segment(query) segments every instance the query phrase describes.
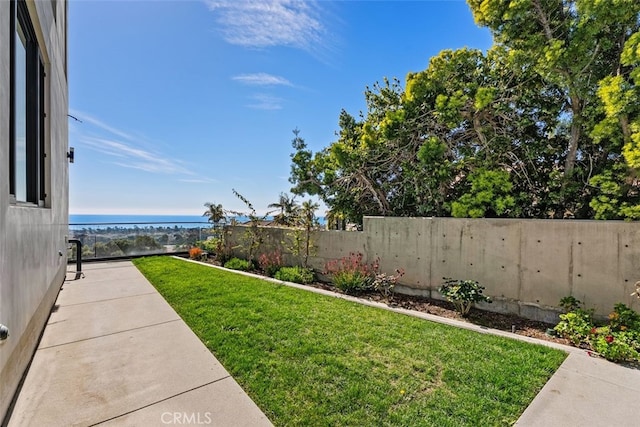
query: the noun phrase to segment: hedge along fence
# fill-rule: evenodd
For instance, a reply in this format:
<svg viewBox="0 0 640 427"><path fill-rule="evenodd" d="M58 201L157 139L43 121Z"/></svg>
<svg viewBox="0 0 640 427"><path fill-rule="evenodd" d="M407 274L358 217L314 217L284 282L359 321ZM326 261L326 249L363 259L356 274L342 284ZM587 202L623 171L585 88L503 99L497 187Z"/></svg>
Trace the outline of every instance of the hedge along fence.
<svg viewBox="0 0 640 427"><path fill-rule="evenodd" d="M586 307L595 309L596 315L607 316L615 303L621 302L640 311L640 300L631 295L640 276L640 225L635 223L611 221L488 219L364 217L363 231L317 231L312 234L316 250L309 260L309 265L322 272L326 261L346 256L351 252L362 252L368 262L379 257L382 272L392 272L399 267L406 271L395 291L410 294L441 298L437 291L444 277L476 280L486 287L485 293L493 299L493 304L481 306L494 311L514 313L526 318L556 322L559 299L571 295L584 302ZM290 230L266 226L263 230L265 243L259 248L259 253L280 249L285 254L282 244ZM229 227L227 235L232 246L240 245L246 226ZM285 255L285 262L293 264L297 261L290 255Z"/></svg>

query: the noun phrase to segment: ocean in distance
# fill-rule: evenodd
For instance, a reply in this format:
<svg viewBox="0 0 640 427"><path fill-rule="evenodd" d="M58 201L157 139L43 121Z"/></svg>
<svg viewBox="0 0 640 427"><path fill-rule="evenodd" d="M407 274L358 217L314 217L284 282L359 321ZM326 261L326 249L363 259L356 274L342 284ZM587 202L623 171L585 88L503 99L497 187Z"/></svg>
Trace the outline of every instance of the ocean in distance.
<svg viewBox="0 0 640 427"><path fill-rule="evenodd" d="M206 217L197 215L108 215L86 214L69 214L69 225L71 229L119 227L132 228L136 225L140 227L152 226L157 227L186 227L184 228L207 227L211 226ZM238 218L239 221L243 221L243 218Z"/></svg>
<svg viewBox="0 0 640 427"><path fill-rule="evenodd" d="M193 215L108 215L86 214L69 214L69 224L71 229L94 228L102 228L120 226L128 226L132 227L136 225L142 227L146 226L179 227L191 228L200 227L206 227L210 226L205 216ZM248 217L236 217L237 222L243 222L248 221ZM324 218L319 218L319 223L324 224ZM272 219L268 216L267 219Z"/></svg>

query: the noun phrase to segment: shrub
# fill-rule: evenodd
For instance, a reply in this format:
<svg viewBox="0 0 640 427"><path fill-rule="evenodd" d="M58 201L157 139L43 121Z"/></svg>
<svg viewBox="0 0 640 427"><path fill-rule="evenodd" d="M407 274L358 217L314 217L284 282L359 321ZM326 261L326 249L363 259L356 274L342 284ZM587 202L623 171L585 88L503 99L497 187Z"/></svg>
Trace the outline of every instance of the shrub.
<svg viewBox="0 0 640 427"><path fill-rule="evenodd" d="M231 258L231 250L226 243L224 237L216 237L201 241L197 242L198 246L209 254L215 257L216 260L223 264Z"/></svg>
<svg viewBox="0 0 640 427"><path fill-rule="evenodd" d="M333 274L332 281L335 286L347 294L354 294L365 291L369 288L372 281L370 276L358 271L340 271Z"/></svg>
<svg viewBox="0 0 640 427"><path fill-rule="evenodd" d="M325 274L331 275L333 284L346 293L353 294L371 289L375 276L378 272L379 264L378 258L370 265L363 261L363 255L360 253L350 253L349 256L327 262L325 266Z"/></svg>
<svg viewBox="0 0 640 427"><path fill-rule="evenodd" d="M586 310L581 307L582 303L571 296L561 300L561 306L571 310L559 316L561 320L554 329L562 336L571 340L574 345L586 345L599 355L607 359L615 362L619 361L640 360L640 314L621 303L615 305L613 310L608 317L608 325L596 326L593 316L593 310Z"/></svg>
<svg viewBox="0 0 640 427"><path fill-rule="evenodd" d="M217 238L212 238L202 241L198 242L198 246L208 253L215 254L217 253L220 243L221 239Z"/></svg>
<svg viewBox="0 0 640 427"><path fill-rule="evenodd" d="M275 275L282 266L282 256L281 252L277 250L269 254L263 253L258 259L258 264L260 268L267 276L272 277Z"/></svg>
<svg viewBox="0 0 640 427"><path fill-rule="evenodd" d="M374 278L372 282L372 287L375 291L379 292L386 297L392 294L399 278L404 275L404 270L400 269L396 269L396 275L388 275L384 273L377 273Z"/></svg>
<svg viewBox="0 0 640 427"><path fill-rule="evenodd" d="M193 247L189 249L189 258L192 259L201 259L203 255L203 252L201 248L197 247Z"/></svg>
<svg viewBox="0 0 640 427"><path fill-rule="evenodd" d="M638 335L637 331L622 331L614 332L609 325L601 328L594 328L593 334L588 338L592 349L601 356L611 361L617 361L636 360L640 359L640 344L638 341Z"/></svg>
<svg viewBox="0 0 640 427"><path fill-rule="evenodd" d="M294 267L282 267L276 272L274 277L279 280L296 283L303 284L308 284L314 281L314 274L313 269L296 266Z"/></svg>
<svg viewBox="0 0 640 427"><path fill-rule="evenodd" d="M577 308L559 316L561 320L553 329L561 336L570 340L574 345L578 345L581 343L586 341L594 326L593 318L592 317L593 311L580 308Z"/></svg>
<svg viewBox="0 0 640 427"><path fill-rule="evenodd" d="M246 260L243 260L235 257L224 263L224 267L227 268L237 270L247 271L251 269L252 265L250 261Z"/></svg>
<svg viewBox="0 0 640 427"><path fill-rule="evenodd" d="M635 330L640 332L640 314L631 309L624 304L619 303L614 306L614 311L608 315L609 320L612 330L617 331Z"/></svg>
<svg viewBox="0 0 640 427"><path fill-rule="evenodd" d="M562 307L565 311L565 313L576 310L582 306L582 302L574 297L572 296L566 296L568 297L563 297L560 301L560 307Z"/></svg>
<svg viewBox="0 0 640 427"><path fill-rule="evenodd" d="M448 278L444 278L445 282L439 289L439 292L449 301L453 303L456 309L463 317L467 316L474 302L491 302L490 298L484 295L483 294L484 287L480 285L477 281L471 280L460 280Z"/></svg>

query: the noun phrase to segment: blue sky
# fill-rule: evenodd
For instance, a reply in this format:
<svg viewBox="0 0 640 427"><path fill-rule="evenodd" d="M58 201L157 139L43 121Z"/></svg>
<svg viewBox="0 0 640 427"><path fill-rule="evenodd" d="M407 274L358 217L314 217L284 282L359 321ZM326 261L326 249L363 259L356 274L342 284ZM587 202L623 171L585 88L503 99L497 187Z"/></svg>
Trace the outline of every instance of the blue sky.
<svg viewBox="0 0 640 427"><path fill-rule="evenodd" d="M70 166L70 214L202 214L205 202L222 203L226 209L240 210L245 207L232 193L233 187L262 211L283 192L288 192L292 130L297 127L311 149L320 150L336 139L338 116L342 108L354 115L365 109L364 88L386 77L404 79L407 73L426 69L430 57L445 49L468 47L486 49L492 44L489 32L476 26L465 1L296 1L290 0L116 1L71 0L69 4L69 113L82 121L69 120L69 145L75 148L76 162Z"/></svg>

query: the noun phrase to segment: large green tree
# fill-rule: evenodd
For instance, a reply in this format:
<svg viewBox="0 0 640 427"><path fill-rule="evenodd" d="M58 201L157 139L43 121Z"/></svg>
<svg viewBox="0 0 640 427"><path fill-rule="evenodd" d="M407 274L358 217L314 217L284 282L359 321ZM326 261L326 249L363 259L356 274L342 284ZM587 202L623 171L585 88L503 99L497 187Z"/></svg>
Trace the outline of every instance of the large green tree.
<svg viewBox="0 0 640 427"><path fill-rule="evenodd" d="M329 207L332 215L360 223L362 215L388 215L487 216L549 218L639 218L637 169L640 165L640 95L638 91L640 54L638 30L640 2L627 0L468 0L477 23L491 29L496 44L486 52L470 49L446 50L432 58L426 70L408 74L404 87L396 80L386 80L365 89L366 111L357 119L345 111L340 112L338 140L314 155L294 130L291 179L294 193L318 195Z"/></svg>
<svg viewBox="0 0 640 427"><path fill-rule="evenodd" d="M561 171L564 179L564 191L560 199L570 216L584 217L594 215L586 208L595 206L598 217L598 203L580 204L579 199L588 200L608 191L608 176L615 176L616 181L625 180L620 161L622 135L610 133L605 137L602 128L603 112L610 118L617 115L624 133L624 118L616 114L606 114L602 95L619 84L637 65L625 58L625 47L637 37L639 27L640 1L630 0L467 0L478 24L488 27L492 32L496 44L507 49L510 57L511 69L526 68L538 75L546 85L540 88L556 87L562 93L558 100L561 107L558 131L565 145L555 147L564 159ZM627 217L619 211L614 217ZM582 184L582 188L576 188L576 183Z"/></svg>

